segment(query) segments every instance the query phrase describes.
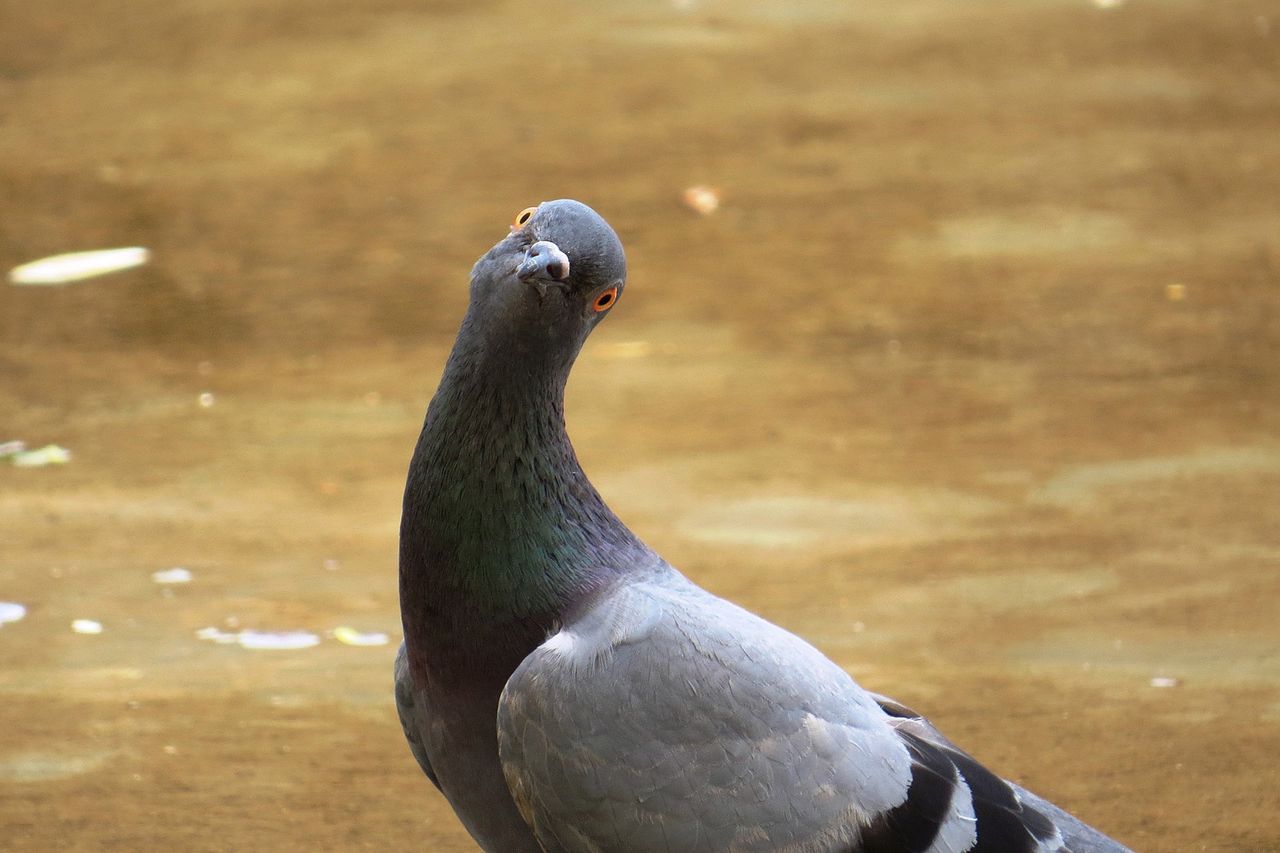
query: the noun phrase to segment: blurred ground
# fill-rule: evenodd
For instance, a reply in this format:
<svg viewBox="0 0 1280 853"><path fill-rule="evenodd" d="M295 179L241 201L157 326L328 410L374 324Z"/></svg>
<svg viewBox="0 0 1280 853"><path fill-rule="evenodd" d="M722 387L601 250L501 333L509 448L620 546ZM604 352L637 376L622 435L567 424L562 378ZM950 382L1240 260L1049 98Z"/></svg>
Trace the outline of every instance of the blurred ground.
<svg viewBox="0 0 1280 853"><path fill-rule="evenodd" d="M1280 14L1271 2L1132 1L1104 9L1085 0L567 3L250 0L0 3L0 268L63 250L148 245L151 267L65 288L0 287L0 438L66 445L75 456L65 468L0 468L0 599L26 604L26 619L0 627L0 847L9 850L473 850L404 747L391 703L390 666L398 628L394 553L403 470L464 303L467 269L521 208L550 197L578 196L611 218L630 250L628 297L588 346L570 389L570 426L586 467L623 519L696 580L809 637L869 686L917 707L987 763L1144 851L1279 851L1280 738ZM343 624L392 633L388 647L254 651L197 640L201 626L326 631ZM719 187L722 208L702 218L680 203L690 184ZM178 564L195 580L166 594L148 575ZM102 635L73 635L72 618L100 620Z"/></svg>

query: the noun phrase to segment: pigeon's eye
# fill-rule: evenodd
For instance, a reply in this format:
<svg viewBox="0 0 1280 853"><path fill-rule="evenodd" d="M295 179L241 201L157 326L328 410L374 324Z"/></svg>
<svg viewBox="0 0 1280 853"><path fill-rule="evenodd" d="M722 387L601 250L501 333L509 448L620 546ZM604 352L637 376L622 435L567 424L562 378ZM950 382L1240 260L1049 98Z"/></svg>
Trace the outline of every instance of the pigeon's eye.
<svg viewBox="0 0 1280 853"><path fill-rule="evenodd" d="M619 288L616 285L605 290L597 295L592 305L595 312L602 312L608 309L616 300Z"/></svg>
<svg viewBox="0 0 1280 853"><path fill-rule="evenodd" d="M537 207L530 207L521 211L515 218L514 223L514 227L519 228L527 224L537 210Z"/></svg>

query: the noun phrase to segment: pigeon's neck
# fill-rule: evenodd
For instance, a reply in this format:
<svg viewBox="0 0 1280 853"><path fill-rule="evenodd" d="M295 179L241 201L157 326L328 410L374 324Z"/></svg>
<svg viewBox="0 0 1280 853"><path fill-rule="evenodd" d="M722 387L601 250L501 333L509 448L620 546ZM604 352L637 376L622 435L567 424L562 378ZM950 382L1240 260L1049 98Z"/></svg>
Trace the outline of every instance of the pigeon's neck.
<svg viewBox="0 0 1280 853"><path fill-rule="evenodd" d="M423 626L433 634L516 622L544 630L572 604L645 549L606 506L582 471L565 430L563 402L567 369L535 369L529 361L470 344L464 334L455 347L430 408L410 467L401 527L401 596L407 625Z"/></svg>

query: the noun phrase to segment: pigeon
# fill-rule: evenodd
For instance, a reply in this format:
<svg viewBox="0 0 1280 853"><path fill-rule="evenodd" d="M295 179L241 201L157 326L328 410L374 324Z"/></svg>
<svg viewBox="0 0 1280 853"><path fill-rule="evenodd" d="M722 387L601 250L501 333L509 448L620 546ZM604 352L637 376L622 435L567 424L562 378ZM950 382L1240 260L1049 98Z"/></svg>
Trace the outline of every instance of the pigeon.
<svg viewBox="0 0 1280 853"><path fill-rule="evenodd" d="M394 664L396 707L413 756L482 849L496 853L682 853L686 851L825 853L1117 853L1126 847L979 764L917 713L859 686L846 672L801 638L697 586L645 545L608 507L580 466L565 429L563 389L589 333L617 306L627 281L621 240L601 216L579 201L561 199L528 208L471 270L468 307L409 464L400 531L399 582L404 638Z"/></svg>

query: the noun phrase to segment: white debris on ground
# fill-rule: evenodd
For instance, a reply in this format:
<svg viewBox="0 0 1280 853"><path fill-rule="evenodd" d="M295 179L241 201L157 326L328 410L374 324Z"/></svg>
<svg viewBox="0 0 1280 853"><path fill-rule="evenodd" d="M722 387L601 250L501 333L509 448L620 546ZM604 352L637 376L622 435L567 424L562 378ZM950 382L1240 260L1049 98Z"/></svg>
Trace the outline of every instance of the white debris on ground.
<svg viewBox="0 0 1280 853"><path fill-rule="evenodd" d="M319 636L307 631L261 631L249 629L229 632L210 626L195 631L196 638L224 645L238 645L244 648L259 650L286 650L310 648L322 642ZM390 640L389 635L383 632L362 632L348 626L340 626L331 632L332 637L344 645L367 647L387 645Z"/></svg>
<svg viewBox="0 0 1280 853"><path fill-rule="evenodd" d="M260 631L248 629L233 633L224 632L214 627L206 627L196 631L196 636L200 639L209 640L219 644L237 644L246 649L265 650L285 650L309 648L320 644L319 635L304 631Z"/></svg>
<svg viewBox="0 0 1280 853"><path fill-rule="evenodd" d="M1173 677L1159 677L1153 677L1150 681L1150 686L1154 688L1170 688L1180 686L1181 680Z"/></svg>
<svg viewBox="0 0 1280 853"><path fill-rule="evenodd" d="M12 440L10 441L0 442L0 458L6 458L24 452L26 448L25 443L19 440Z"/></svg>
<svg viewBox="0 0 1280 853"><path fill-rule="evenodd" d="M8 275L10 282L15 285L59 285L88 279L144 265L150 260L150 251L141 247L127 247L60 254L25 263L13 268Z"/></svg>
<svg viewBox="0 0 1280 853"><path fill-rule="evenodd" d="M72 631L78 634L91 635L101 634L104 629L102 624L95 620L81 618L73 620L71 627Z"/></svg>
<svg viewBox="0 0 1280 853"><path fill-rule="evenodd" d="M290 631L270 632L250 630L244 630L239 633L238 644L245 648L271 650L308 648L320 644L320 636L304 631Z"/></svg>
<svg viewBox="0 0 1280 853"><path fill-rule="evenodd" d="M199 629L195 632L197 638L214 642L220 644L236 644L239 640L239 632L225 632L215 627L212 626Z"/></svg>
<svg viewBox="0 0 1280 853"><path fill-rule="evenodd" d="M60 464L67 464L71 459L71 452L67 449L57 445L52 444L33 450L22 450L8 454L13 466L26 468Z"/></svg>
<svg viewBox="0 0 1280 853"><path fill-rule="evenodd" d="M189 583L193 578L191 571L183 567L172 567L174 568L156 571L151 574L151 578L155 583L162 584L182 584Z"/></svg>
<svg viewBox="0 0 1280 853"><path fill-rule="evenodd" d="M238 642L245 648L277 649L282 648L309 648L320 645L320 638L308 631L266 631L242 630Z"/></svg>
<svg viewBox="0 0 1280 853"><path fill-rule="evenodd" d="M377 646L386 645L389 641L388 634L381 632L362 633L348 626L339 626L333 630L333 637L343 644L353 646Z"/></svg>
<svg viewBox="0 0 1280 853"><path fill-rule="evenodd" d="M26 607L17 603L0 601L0 626L10 622L16 622L22 620L26 614Z"/></svg>

